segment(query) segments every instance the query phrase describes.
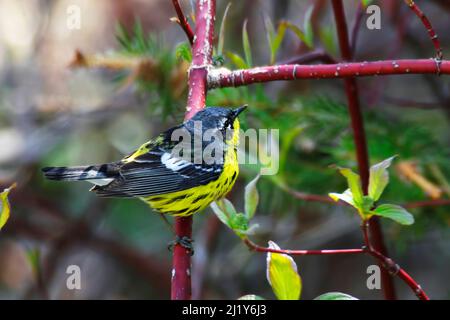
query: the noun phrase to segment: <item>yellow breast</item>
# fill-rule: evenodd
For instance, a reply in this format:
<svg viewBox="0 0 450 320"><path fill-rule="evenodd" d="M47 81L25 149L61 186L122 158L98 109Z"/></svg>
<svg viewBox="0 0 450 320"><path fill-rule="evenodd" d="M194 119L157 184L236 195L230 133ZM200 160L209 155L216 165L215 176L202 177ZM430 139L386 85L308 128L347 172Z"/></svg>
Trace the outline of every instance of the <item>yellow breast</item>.
<svg viewBox="0 0 450 320"><path fill-rule="evenodd" d="M176 216L187 216L203 210L212 202L225 196L232 188L236 180L239 173L236 151L232 150L227 153L223 170L218 179L207 184L176 192L156 196L152 196L141 199L146 202L153 208L159 212Z"/></svg>
<svg viewBox="0 0 450 320"><path fill-rule="evenodd" d="M237 146L239 142L239 121L236 119L233 125L234 127L233 133L229 140L226 141L227 148L224 160L223 170L218 179L207 184L184 190L166 194L141 198L153 208L159 212L176 216L189 216L204 209L212 202L225 196L233 187L239 173L239 168L237 158Z"/></svg>

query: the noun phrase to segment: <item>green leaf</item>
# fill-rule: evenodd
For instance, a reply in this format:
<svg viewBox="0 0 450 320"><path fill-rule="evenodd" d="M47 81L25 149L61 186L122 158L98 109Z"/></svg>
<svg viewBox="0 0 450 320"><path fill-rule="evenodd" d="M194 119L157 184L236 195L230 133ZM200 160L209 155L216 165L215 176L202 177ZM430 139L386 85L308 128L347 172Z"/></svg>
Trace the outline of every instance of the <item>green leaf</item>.
<svg viewBox="0 0 450 320"><path fill-rule="evenodd" d="M237 214L237 212L232 202L225 198L223 198L219 203L219 204L229 217L231 217Z"/></svg>
<svg viewBox="0 0 450 320"><path fill-rule="evenodd" d="M272 44L272 48L271 48L273 52L272 54L271 63L275 62L276 55L284 38L286 29L289 23L285 21L282 21L278 26L277 32L273 39Z"/></svg>
<svg viewBox="0 0 450 320"><path fill-rule="evenodd" d="M216 202L212 202L210 205L211 208L221 222L230 227L229 222L229 218L228 216L221 208Z"/></svg>
<svg viewBox="0 0 450 320"><path fill-rule="evenodd" d="M242 239L246 238L248 234L252 233L258 226L253 224L249 229L249 220L245 214L241 213L237 213L232 203L225 198L212 203L211 202L211 207L214 212L221 222L228 226L231 229Z"/></svg>
<svg viewBox="0 0 450 320"><path fill-rule="evenodd" d="M389 218L401 224L406 225L410 225L414 223L414 218L411 213L410 214L407 210L400 206L391 204L384 204L379 206L374 210L370 212L371 214L383 217Z"/></svg>
<svg viewBox="0 0 450 320"><path fill-rule="evenodd" d="M247 20L245 20L243 26L242 33L243 49L244 47L245 60L248 68L252 66L252 57L250 44L247 29Z"/></svg>
<svg viewBox="0 0 450 320"><path fill-rule="evenodd" d="M12 189L16 187L16 183L15 183L0 193L0 202L1 200L0 207L0 230L2 229L9 219L10 217L10 204L8 198L9 193Z"/></svg>
<svg viewBox="0 0 450 320"><path fill-rule="evenodd" d="M302 287L302 282L297 270L297 266L293 259L289 255L269 252L267 255L267 267L266 271L267 279L274 293L279 300L297 300L300 298ZM269 247L273 249L280 249L276 243L269 241Z"/></svg>
<svg viewBox="0 0 450 320"><path fill-rule="evenodd" d="M284 30L287 29L291 30L302 42L305 42L305 35L303 31L298 27L292 23L288 21L281 21L278 28L278 35L283 34L280 37L282 41L284 34ZM280 45L279 43L278 46Z"/></svg>
<svg viewBox="0 0 450 320"><path fill-rule="evenodd" d="M244 59L237 54L228 51L227 53L226 51L226 55L236 67L240 69L244 69L249 68L244 60Z"/></svg>
<svg viewBox="0 0 450 320"><path fill-rule="evenodd" d="M315 6L310 6L306 12L305 14L304 23L303 27L305 36L303 40L306 45L311 49L314 47L314 37L312 23L311 19L314 7Z"/></svg>
<svg viewBox="0 0 450 320"><path fill-rule="evenodd" d="M337 53L337 46L334 26L328 25L330 26L322 26L319 30L319 34L320 40L326 52L328 52L332 55L338 54Z"/></svg>
<svg viewBox="0 0 450 320"><path fill-rule="evenodd" d="M223 51L225 35L226 24L226 20L228 13L229 9L231 6L231 1L226 7L224 13L221 23L220 28L218 40L217 55L223 55Z"/></svg>
<svg viewBox="0 0 450 320"><path fill-rule="evenodd" d="M247 294L249 295L245 295L237 299L240 300L266 300L262 297L257 295L251 294Z"/></svg>
<svg viewBox="0 0 450 320"><path fill-rule="evenodd" d="M329 292L324 294L323 294L315 298L314 300L360 300L350 295L339 292Z"/></svg>
<svg viewBox="0 0 450 320"><path fill-rule="evenodd" d="M352 194L352 198L354 203L354 206L359 209L363 209L363 204L364 202L363 197L363 193L361 185L360 176L352 171L351 169L347 168L340 168L339 170L340 172L347 180L349 188Z"/></svg>
<svg viewBox="0 0 450 320"><path fill-rule="evenodd" d="M378 200L383 192L389 181L389 177L387 169L391 164L395 156L387 159L377 164L373 165L370 169L369 188L368 186L369 195L374 201Z"/></svg>
<svg viewBox="0 0 450 320"><path fill-rule="evenodd" d="M237 214L233 204L228 199L224 198L215 202L211 203L211 207L217 216L222 222L228 226L233 229L232 222L235 217Z"/></svg>
<svg viewBox="0 0 450 320"><path fill-rule="evenodd" d="M267 40L269 45L270 53L270 65L274 64L275 60L276 53L276 49L274 45L275 35L275 30L273 25L269 17L266 16L264 19L265 28L266 30Z"/></svg>
<svg viewBox="0 0 450 320"><path fill-rule="evenodd" d="M131 44L130 46L131 41L130 37L127 31L123 25L119 23L119 24L116 25L116 38L117 40L123 48L129 51L131 50Z"/></svg>
<svg viewBox="0 0 450 320"><path fill-rule="evenodd" d="M230 226L233 231L241 238L246 238L248 229L249 229L249 222L247 218L244 214L240 213L238 213L230 217Z"/></svg>
<svg viewBox="0 0 450 320"><path fill-rule="evenodd" d="M257 188L256 188L260 175L257 175L253 180L246 185L245 190L245 213L246 215L248 220L252 219L255 213L259 200L259 194Z"/></svg>
<svg viewBox="0 0 450 320"><path fill-rule="evenodd" d="M175 50L176 50L176 55L177 59L182 60L186 60L184 61L191 62L192 60L192 55L191 48L189 44L185 42L183 42L178 45Z"/></svg>
<svg viewBox="0 0 450 320"><path fill-rule="evenodd" d="M363 196L363 200L360 210L361 208L361 213L365 215L370 215L370 211L374 205L374 203L373 199L369 196Z"/></svg>

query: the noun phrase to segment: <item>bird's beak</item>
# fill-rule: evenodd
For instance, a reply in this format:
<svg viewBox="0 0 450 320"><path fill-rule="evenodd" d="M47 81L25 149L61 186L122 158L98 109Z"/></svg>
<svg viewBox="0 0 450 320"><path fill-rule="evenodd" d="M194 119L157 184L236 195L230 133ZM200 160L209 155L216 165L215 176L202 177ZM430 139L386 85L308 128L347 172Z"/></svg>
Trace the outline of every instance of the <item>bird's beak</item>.
<svg viewBox="0 0 450 320"><path fill-rule="evenodd" d="M240 113L244 111L247 107L249 105L244 105L240 107L233 110L234 112L234 116L235 118L239 116Z"/></svg>

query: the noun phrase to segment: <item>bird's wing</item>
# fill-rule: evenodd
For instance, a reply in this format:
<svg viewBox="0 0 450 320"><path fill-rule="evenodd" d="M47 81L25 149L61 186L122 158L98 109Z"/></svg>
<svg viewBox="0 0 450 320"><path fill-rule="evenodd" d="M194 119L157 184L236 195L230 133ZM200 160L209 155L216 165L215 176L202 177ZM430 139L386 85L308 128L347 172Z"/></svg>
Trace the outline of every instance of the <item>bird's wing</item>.
<svg viewBox="0 0 450 320"><path fill-rule="evenodd" d="M112 197L144 197L180 191L206 184L217 179L220 175L224 166L220 163L208 164L196 164L181 157L174 156L170 149L153 145L150 150L141 150L142 147L137 151L123 160L123 164L120 169L120 176L106 186L97 186L93 189L99 196Z"/></svg>

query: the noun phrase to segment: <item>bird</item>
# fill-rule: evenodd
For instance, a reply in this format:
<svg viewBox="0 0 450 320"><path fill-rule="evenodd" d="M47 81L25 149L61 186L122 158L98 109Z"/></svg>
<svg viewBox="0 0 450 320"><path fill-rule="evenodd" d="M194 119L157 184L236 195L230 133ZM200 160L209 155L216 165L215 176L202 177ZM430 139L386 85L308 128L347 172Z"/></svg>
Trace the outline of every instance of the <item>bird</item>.
<svg viewBox="0 0 450 320"><path fill-rule="evenodd" d="M104 164L68 167L46 167L42 169L45 177L50 180L67 181L88 181L95 185L90 189L100 197L137 198L142 200L155 210L163 215L167 214L171 216L184 217L192 215L205 209L210 203L224 197L232 188L235 183L239 173L237 154L240 124L237 117L246 109L246 105L237 108L219 107L207 107L199 111L190 119L165 131L142 145L135 151L118 161Z"/></svg>

